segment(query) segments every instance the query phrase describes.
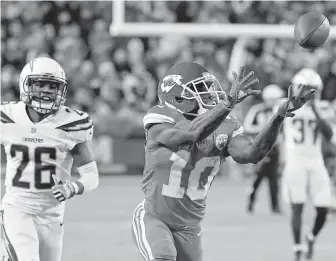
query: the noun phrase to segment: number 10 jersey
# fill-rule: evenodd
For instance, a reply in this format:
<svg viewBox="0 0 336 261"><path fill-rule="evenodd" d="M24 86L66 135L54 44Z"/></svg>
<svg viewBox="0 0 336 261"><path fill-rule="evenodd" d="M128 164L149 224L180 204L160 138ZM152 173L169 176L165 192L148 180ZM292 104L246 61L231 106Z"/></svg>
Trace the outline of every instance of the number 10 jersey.
<svg viewBox="0 0 336 261"><path fill-rule="evenodd" d="M144 206L146 211L158 217L168 225L175 227L197 224L203 219L205 212L207 193L216 175L218 174L221 163L223 163L227 157L226 146L229 140L236 135L242 133L242 128L239 122L234 118L229 116L221 125L217 130L202 141L175 149L169 148L153 140L146 140L145 148L146 154L146 162L142 182L142 189L145 194L145 201ZM144 125L146 132L152 124L169 123L173 125L180 120L185 119L183 115L175 109L172 109L166 106L154 106L149 111L144 118Z"/></svg>
<svg viewBox="0 0 336 261"><path fill-rule="evenodd" d="M26 111L26 105L21 102L10 102L1 104L1 142L4 146L7 158L6 169L6 193L3 199L3 205L10 205L20 208L27 213L34 214L38 214L49 209L62 209L62 205L55 200L50 188L54 185L52 175L55 174L60 177L63 181L70 180L70 176L73 160L70 152L76 144L92 139L93 127L92 121L86 113L71 109L65 106L61 107L55 114L48 116L39 122L33 123L29 118Z"/></svg>

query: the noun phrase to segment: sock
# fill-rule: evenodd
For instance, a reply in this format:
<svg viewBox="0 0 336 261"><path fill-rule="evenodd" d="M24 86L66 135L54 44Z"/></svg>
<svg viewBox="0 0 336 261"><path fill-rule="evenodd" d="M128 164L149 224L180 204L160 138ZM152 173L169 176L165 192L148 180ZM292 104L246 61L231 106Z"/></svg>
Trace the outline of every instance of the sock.
<svg viewBox="0 0 336 261"><path fill-rule="evenodd" d="M292 217L291 224L294 241L295 246L296 245L299 245L301 242L301 236L302 218L303 204L293 204L292 207Z"/></svg>
<svg viewBox="0 0 336 261"><path fill-rule="evenodd" d="M314 225L311 233L314 238L315 239L318 234L319 234L325 223L327 217L328 209L329 208L323 207L316 207L316 216Z"/></svg>

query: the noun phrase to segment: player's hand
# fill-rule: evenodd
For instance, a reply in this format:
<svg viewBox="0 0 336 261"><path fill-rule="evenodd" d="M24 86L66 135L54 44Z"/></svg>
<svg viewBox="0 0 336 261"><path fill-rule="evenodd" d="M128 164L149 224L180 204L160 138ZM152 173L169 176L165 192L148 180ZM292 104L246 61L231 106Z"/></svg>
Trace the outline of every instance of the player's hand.
<svg viewBox="0 0 336 261"><path fill-rule="evenodd" d="M227 98L231 106L233 106L238 103L242 102L245 98L251 95L261 95L261 91L259 90L251 90L252 85L253 85L259 82L259 80L258 79L253 77L254 76L254 72L253 71L249 72L245 77L245 68L243 65L240 69L239 73L233 72L233 80L231 88Z"/></svg>
<svg viewBox="0 0 336 261"><path fill-rule="evenodd" d="M55 185L51 189L53 193L55 199L56 199L60 202L62 202L73 197L74 196L76 191L74 186L73 182L67 182L63 183L56 175L52 175Z"/></svg>
<svg viewBox="0 0 336 261"><path fill-rule="evenodd" d="M288 97L286 101L280 105L279 109L278 110L278 115L282 116L283 117L291 117L295 116L295 114L291 112L298 110L300 108L309 100L315 95L316 91L315 89L308 89L307 91L307 87L305 85L301 85L300 84L298 94L294 95L292 86L289 86L288 91Z"/></svg>

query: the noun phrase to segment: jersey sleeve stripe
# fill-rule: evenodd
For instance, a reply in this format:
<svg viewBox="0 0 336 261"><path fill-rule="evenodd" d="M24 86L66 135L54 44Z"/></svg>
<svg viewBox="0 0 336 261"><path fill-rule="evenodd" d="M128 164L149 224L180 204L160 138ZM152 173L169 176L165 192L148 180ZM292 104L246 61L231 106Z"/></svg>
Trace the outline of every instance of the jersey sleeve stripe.
<svg viewBox="0 0 336 261"><path fill-rule="evenodd" d="M174 119L168 116L160 114L154 113L150 113L146 115L143 120L144 127L145 127L149 124L166 123L173 123L175 122Z"/></svg>
<svg viewBox="0 0 336 261"><path fill-rule="evenodd" d="M84 119L79 120L69 123L62 125L56 128L59 129L67 129L71 128L86 127L87 125L91 125L92 124L92 120L91 120L90 116L89 116Z"/></svg>
<svg viewBox="0 0 336 261"><path fill-rule="evenodd" d="M232 138L238 135L243 133L244 131L244 130L242 126L241 127L233 132L232 137Z"/></svg>
<svg viewBox="0 0 336 261"><path fill-rule="evenodd" d="M86 127L76 128L62 128L61 130L65 131L66 132L72 132L81 131L88 130L92 128L93 128L93 124L90 125Z"/></svg>
<svg viewBox="0 0 336 261"><path fill-rule="evenodd" d="M6 123L15 123L11 118L7 116L4 112L0 111L1 120L0 118L1 122Z"/></svg>

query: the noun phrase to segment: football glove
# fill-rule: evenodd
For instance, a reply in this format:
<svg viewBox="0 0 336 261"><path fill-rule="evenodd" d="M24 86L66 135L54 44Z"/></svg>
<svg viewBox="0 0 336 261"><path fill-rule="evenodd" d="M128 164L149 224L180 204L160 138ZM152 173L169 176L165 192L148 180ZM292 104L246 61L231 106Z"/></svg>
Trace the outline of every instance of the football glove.
<svg viewBox="0 0 336 261"><path fill-rule="evenodd" d="M279 106L278 111L278 115L282 116L283 117L293 117L296 115L295 114L291 112L298 110L300 108L309 100L315 95L316 91L315 89L308 89L307 91L307 87L304 85L300 85L299 87L298 94L294 95L292 86L289 86L288 91L288 97L286 101Z"/></svg>
<svg viewBox="0 0 336 261"><path fill-rule="evenodd" d="M60 202L62 202L73 197L76 193L76 184L75 186L74 182L67 182L63 183L56 175L52 175L55 185L51 189L53 193L54 198Z"/></svg>
<svg viewBox="0 0 336 261"><path fill-rule="evenodd" d="M259 90L251 90L250 88L255 84L259 82L260 81L256 78L253 79L254 73L253 71L249 72L245 77L245 68L243 65L240 69L238 76L237 73L233 72L233 79L232 85L230 91L227 96L227 101L232 107L236 104L241 102L247 97L251 95L261 95L261 91Z"/></svg>

